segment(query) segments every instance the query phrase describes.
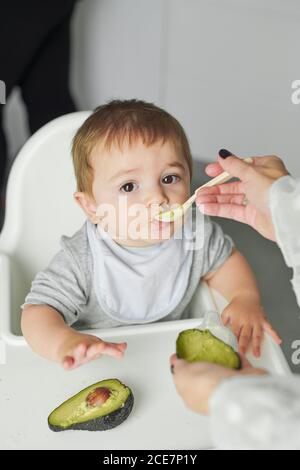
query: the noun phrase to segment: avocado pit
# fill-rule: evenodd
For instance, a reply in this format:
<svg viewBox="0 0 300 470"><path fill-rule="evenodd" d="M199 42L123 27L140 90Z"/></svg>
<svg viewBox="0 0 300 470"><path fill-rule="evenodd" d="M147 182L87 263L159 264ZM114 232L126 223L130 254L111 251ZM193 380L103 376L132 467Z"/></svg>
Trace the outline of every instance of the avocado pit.
<svg viewBox="0 0 300 470"><path fill-rule="evenodd" d="M98 387L89 393L86 399L86 403L88 407L99 407L101 406L109 399L110 395L110 391L108 388L102 387Z"/></svg>

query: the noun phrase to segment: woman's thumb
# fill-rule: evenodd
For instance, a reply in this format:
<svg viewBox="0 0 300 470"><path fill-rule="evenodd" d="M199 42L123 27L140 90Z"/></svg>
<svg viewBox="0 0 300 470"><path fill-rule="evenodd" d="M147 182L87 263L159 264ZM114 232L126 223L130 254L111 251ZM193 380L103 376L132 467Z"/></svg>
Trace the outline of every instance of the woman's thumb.
<svg viewBox="0 0 300 470"><path fill-rule="evenodd" d="M251 163L253 159L247 159L247 163L241 159L237 157L227 150L221 149L219 152L218 162L224 170L230 174L233 177L239 178L242 182L245 177L245 173L246 174L249 167L249 163Z"/></svg>

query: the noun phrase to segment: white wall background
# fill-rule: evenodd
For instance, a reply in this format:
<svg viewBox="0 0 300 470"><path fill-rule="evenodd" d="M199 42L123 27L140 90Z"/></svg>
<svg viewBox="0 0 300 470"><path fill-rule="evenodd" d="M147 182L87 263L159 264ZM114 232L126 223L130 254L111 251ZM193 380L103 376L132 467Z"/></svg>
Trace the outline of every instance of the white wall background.
<svg viewBox="0 0 300 470"><path fill-rule="evenodd" d="M300 105L291 104L292 82L300 77L300 0L84 0L77 5L73 23L72 87L80 109L90 109L113 97L129 98L136 97L153 101L165 107L180 119L188 134L195 157L206 161L213 160L219 148L225 147L240 155L276 153L284 158L290 171L300 176ZM5 109L7 130L9 135L11 154L15 154L26 138L25 112L19 101L18 92L14 94Z"/></svg>

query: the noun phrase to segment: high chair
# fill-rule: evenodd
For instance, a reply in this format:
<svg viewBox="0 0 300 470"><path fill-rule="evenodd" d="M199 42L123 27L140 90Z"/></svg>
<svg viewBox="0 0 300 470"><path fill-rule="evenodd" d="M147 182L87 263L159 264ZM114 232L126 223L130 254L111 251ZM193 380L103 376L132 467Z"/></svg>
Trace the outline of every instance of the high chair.
<svg viewBox="0 0 300 470"><path fill-rule="evenodd" d="M7 186L7 198L5 219L3 229L0 235L0 314L1 334L7 341L16 345L21 343L20 328L20 307L30 289L31 282L38 271L46 267L53 256L59 249L59 242L62 234L70 235L79 229L84 221L84 214L74 201L72 196L76 189L75 177L72 168L71 151L71 141L76 131L88 116L90 112L77 112L58 118L44 126L29 139L19 153L12 167Z"/></svg>
<svg viewBox="0 0 300 470"><path fill-rule="evenodd" d="M3 229L0 235L0 374L1 390L0 399L1 419L0 440L2 449L34 448L131 449L146 448L159 449L206 448L211 445L207 431L208 424L206 420L188 411L180 401L170 377L168 358L175 350L176 337L182 329L197 327L198 319L207 309L221 313L227 302L216 292L212 292L205 283L200 283L190 305L192 319L93 331L95 335L111 341L128 341L128 350L122 362L109 358L101 359L67 374L58 365L45 360L30 350L21 334L20 325L20 308L37 272L45 268L58 249L61 235L72 235L83 223L86 217L72 198L76 188L70 151L72 139L76 131L88 116L90 112L78 112L58 118L46 125L30 138L15 160L8 180L6 215ZM47 415L55 406L81 389L105 377L118 377L133 388L137 403L130 419L110 433L101 433L101 440L98 433L62 433L58 436L47 429ZM278 374L289 374L289 368L281 350L270 337L266 335L261 359L255 360L249 353L249 358L254 365L267 368L270 372ZM157 416L160 417L158 433Z"/></svg>

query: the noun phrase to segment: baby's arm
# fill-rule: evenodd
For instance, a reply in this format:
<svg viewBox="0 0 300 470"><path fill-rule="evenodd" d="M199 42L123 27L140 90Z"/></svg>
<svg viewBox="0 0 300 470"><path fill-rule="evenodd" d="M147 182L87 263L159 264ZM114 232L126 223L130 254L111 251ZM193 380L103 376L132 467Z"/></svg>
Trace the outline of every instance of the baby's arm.
<svg viewBox="0 0 300 470"><path fill-rule="evenodd" d="M52 361L58 362L66 369L73 369L92 360L99 358L102 355L108 355L120 358L122 357L128 344L124 343L110 343L103 341L95 336L81 333L66 325L61 315L52 307L45 305L31 305L29 304L24 307L22 315L21 324L22 331L25 338L31 348L40 355Z"/></svg>
<svg viewBox="0 0 300 470"><path fill-rule="evenodd" d="M208 282L209 286L219 292L229 301L229 305L223 310L222 317L224 324L230 324L233 331L239 340L239 348L241 353L245 353L248 347L250 340L252 339L253 352L256 357L260 356L261 345L264 331L268 331L272 335L276 342L280 343L281 341L278 335L273 329L266 319L261 303L258 287L253 273L248 263L241 253L236 250L234 250L231 256L216 270L206 275L203 279Z"/></svg>

